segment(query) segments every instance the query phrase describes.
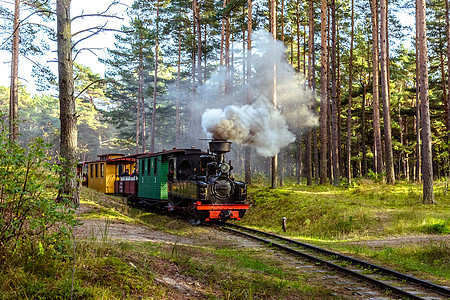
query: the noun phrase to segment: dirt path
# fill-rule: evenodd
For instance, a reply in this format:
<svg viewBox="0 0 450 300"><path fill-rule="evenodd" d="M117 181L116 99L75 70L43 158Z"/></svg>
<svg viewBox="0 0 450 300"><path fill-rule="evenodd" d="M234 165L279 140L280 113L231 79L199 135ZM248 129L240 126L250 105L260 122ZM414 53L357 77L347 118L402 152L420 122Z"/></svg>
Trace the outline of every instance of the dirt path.
<svg viewBox="0 0 450 300"><path fill-rule="evenodd" d="M238 236L232 236L224 232L220 232L212 228L202 233L203 234L194 238L173 234L163 231L155 230L146 225L140 224L127 223L118 221L102 219L90 219L80 218L81 224L75 228L74 233L76 238L90 238L103 239L105 238L113 240L146 242L193 245L208 245L219 242L228 246L241 247L262 247L261 245ZM94 207L82 204L75 213L79 216L92 211ZM109 201L107 197L103 200ZM117 202L112 205L116 206Z"/></svg>
<svg viewBox="0 0 450 300"><path fill-rule="evenodd" d="M381 249L387 246L390 247L398 247L406 244L427 245L434 242L439 243L450 243L450 235L433 235L429 234L429 235L400 236L395 236L377 240L369 240L357 242L351 242L350 244L360 245L364 245L370 247L374 249Z"/></svg>

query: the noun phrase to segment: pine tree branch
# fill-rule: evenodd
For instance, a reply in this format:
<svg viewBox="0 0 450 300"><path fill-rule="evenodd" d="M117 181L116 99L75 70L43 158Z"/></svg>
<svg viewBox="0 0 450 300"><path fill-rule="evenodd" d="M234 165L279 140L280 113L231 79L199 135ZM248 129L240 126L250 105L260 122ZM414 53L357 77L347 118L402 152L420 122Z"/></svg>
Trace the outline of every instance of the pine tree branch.
<svg viewBox="0 0 450 300"><path fill-rule="evenodd" d="M82 49L78 49L73 58L73 61L75 61L77 56L78 56L79 53L85 50L90 52L96 56L98 56L95 51L92 50L103 50L106 48L80 48Z"/></svg>
<svg viewBox="0 0 450 300"><path fill-rule="evenodd" d="M83 87L83 90L79 92L77 96L73 99L75 99L79 98L82 93L83 93L90 87L94 84L100 82L106 82L109 80L105 79L101 79L93 81L92 82L88 84L84 89Z"/></svg>

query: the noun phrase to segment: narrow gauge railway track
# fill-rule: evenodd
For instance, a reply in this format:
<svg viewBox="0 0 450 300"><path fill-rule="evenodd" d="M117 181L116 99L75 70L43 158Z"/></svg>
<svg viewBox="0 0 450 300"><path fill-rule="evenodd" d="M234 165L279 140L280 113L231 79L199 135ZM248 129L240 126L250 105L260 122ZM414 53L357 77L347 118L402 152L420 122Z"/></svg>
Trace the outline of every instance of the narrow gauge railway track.
<svg viewBox="0 0 450 300"><path fill-rule="evenodd" d="M333 269L341 273L343 273L364 281L378 288L401 297L405 297L411 299L450 299L450 289L380 266L337 253L308 244L273 234L233 224L225 223L222 228L235 233L241 235L266 243L293 254Z"/></svg>

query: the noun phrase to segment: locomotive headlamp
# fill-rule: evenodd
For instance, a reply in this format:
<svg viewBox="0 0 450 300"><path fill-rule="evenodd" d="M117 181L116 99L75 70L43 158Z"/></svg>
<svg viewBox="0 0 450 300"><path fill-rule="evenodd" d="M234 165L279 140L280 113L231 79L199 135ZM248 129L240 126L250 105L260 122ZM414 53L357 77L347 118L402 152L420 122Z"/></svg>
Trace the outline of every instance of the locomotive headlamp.
<svg viewBox="0 0 450 300"><path fill-rule="evenodd" d="M222 163L220 166L220 170L222 173L226 173L229 172L231 167L230 166L228 163Z"/></svg>

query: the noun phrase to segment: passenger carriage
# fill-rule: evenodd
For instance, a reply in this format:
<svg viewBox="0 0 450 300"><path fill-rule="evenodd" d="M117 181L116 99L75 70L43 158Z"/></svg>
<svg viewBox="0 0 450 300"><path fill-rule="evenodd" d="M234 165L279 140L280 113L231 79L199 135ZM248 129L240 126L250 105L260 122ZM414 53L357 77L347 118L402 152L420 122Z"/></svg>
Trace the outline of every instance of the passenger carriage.
<svg viewBox="0 0 450 300"><path fill-rule="evenodd" d="M99 159L97 160L85 162L87 166L87 185L88 187L107 194L123 194L128 193L133 195L136 191L137 176L131 176L136 166L136 159L132 157L126 156L123 154L105 154L103 155L98 155Z"/></svg>

